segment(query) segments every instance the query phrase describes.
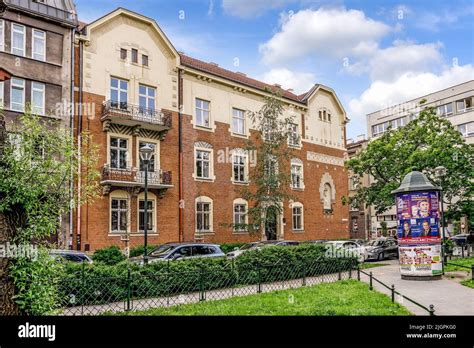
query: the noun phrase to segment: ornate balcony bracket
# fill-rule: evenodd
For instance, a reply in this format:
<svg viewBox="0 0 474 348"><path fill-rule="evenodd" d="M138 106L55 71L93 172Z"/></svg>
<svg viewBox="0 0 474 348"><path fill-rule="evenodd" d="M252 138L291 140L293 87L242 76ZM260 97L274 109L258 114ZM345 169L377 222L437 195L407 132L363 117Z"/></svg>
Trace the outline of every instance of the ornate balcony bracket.
<svg viewBox="0 0 474 348"><path fill-rule="evenodd" d="M111 122L110 120L105 120L103 123L103 130L104 132L108 132L110 130L110 126Z"/></svg>
<svg viewBox="0 0 474 348"><path fill-rule="evenodd" d="M105 185L102 185L102 194L103 196L107 196L109 194L111 189L111 185L107 184L103 184Z"/></svg>
<svg viewBox="0 0 474 348"><path fill-rule="evenodd" d="M169 188L162 188L164 189L160 189L156 190L158 191L158 197L159 199L163 199L165 196L168 189Z"/></svg>

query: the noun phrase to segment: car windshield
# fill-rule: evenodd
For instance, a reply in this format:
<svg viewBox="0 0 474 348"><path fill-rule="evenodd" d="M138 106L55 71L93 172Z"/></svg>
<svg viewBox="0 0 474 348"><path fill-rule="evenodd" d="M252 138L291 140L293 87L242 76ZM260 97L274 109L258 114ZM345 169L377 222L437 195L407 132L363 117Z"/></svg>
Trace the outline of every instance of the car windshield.
<svg viewBox="0 0 474 348"><path fill-rule="evenodd" d="M247 244L246 244L240 247L240 250L247 250L253 248L254 248L259 244L257 243L249 243Z"/></svg>
<svg viewBox="0 0 474 348"><path fill-rule="evenodd" d="M368 245L371 246L382 246L384 245L384 241L382 240L375 240L371 241Z"/></svg>
<svg viewBox="0 0 474 348"><path fill-rule="evenodd" d="M175 247L176 246L168 245L163 245L159 247L149 254L152 256L155 257L163 257L170 253Z"/></svg>

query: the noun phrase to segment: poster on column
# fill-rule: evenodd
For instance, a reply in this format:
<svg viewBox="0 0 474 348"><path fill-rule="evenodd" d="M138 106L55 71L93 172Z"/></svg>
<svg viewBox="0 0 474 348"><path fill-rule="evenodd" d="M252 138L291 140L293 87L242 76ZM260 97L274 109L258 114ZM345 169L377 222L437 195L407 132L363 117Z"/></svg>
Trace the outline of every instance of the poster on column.
<svg viewBox="0 0 474 348"><path fill-rule="evenodd" d="M400 268L402 275L421 276L430 276L437 275L442 273L441 246L441 241L439 227L438 191L430 192L415 192L399 194L396 197L397 213Z"/></svg>

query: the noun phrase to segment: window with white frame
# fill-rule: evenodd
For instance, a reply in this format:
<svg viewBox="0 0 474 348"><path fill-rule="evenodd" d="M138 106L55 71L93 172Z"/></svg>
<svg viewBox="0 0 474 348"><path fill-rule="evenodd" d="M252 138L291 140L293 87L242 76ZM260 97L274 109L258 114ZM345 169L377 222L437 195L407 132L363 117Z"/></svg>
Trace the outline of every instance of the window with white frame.
<svg viewBox="0 0 474 348"><path fill-rule="evenodd" d="M111 201L111 232L114 233L123 233L127 232L128 222L128 200L124 198L113 198L112 196Z"/></svg>
<svg viewBox="0 0 474 348"><path fill-rule="evenodd" d="M32 33L32 58L35 59L43 61L47 60L46 59L46 33L43 31L38 30L33 28Z"/></svg>
<svg viewBox="0 0 474 348"><path fill-rule="evenodd" d="M16 78L12 78L11 80L11 84L10 109L14 111L23 112L25 108L25 80Z"/></svg>
<svg viewBox="0 0 474 348"><path fill-rule="evenodd" d="M116 78L111 78L110 93L110 98L112 103L112 107L118 107L122 109L126 109L128 105L128 81Z"/></svg>
<svg viewBox="0 0 474 348"><path fill-rule="evenodd" d="M4 51L4 44L5 38L4 40L5 26L4 22L1 18L0 21L0 51Z"/></svg>
<svg viewBox="0 0 474 348"><path fill-rule="evenodd" d="M237 232L241 232L246 231L247 219L247 203L245 200L241 199L236 199L233 203L233 219L234 231Z"/></svg>
<svg viewBox="0 0 474 348"><path fill-rule="evenodd" d="M448 116L453 114L453 104L451 103L446 103L448 104L441 105L437 107L437 114L440 116Z"/></svg>
<svg viewBox="0 0 474 348"><path fill-rule="evenodd" d="M156 92L156 88L155 88L140 84L139 87L139 103L141 114L146 113L154 116L155 104Z"/></svg>
<svg viewBox="0 0 474 348"><path fill-rule="evenodd" d="M300 142L298 130L298 125L296 124L290 124L289 127L288 137L289 137L288 141L290 146L300 146Z"/></svg>
<svg viewBox="0 0 474 348"><path fill-rule="evenodd" d="M470 122L464 124L458 125L458 131L465 137L469 137L474 136L474 122Z"/></svg>
<svg viewBox="0 0 474 348"><path fill-rule="evenodd" d="M292 226L293 230L297 231L301 231L304 229L303 220L303 205L300 203L294 203L292 206Z"/></svg>
<svg viewBox="0 0 474 348"><path fill-rule="evenodd" d="M197 197L195 206L196 212L196 232L200 233L205 232L212 232L212 208L213 210L212 204L212 200L208 197Z"/></svg>
<svg viewBox="0 0 474 348"><path fill-rule="evenodd" d="M264 170L264 175L267 177L277 176L278 172L278 162L275 156L274 156L271 155L266 158L265 157Z"/></svg>
<svg viewBox="0 0 474 348"><path fill-rule="evenodd" d="M195 125L203 127L210 128L210 102L197 98L196 97L195 104Z"/></svg>
<svg viewBox="0 0 474 348"><path fill-rule="evenodd" d="M139 144L139 149L140 149L145 146L148 146L153 149L153 152L149 161L148 166L148 171L151 172L155 172L156 164L155 160L156 154L157 144L155 143L148 142L144 141L140 141ZM139 158L139 168L141 172L145 172L145 164L140 155Z"/></svg>
<svg viewBox="0 0 474 348"><path fill-rule="evenodd" d="M213 155L212 146L205 142L196 142L194 146L194 154L195 160L193 177L196 179L207 179L205 180L213 179Z"/></svg>
<svg viewBox="0 0 474 348"><path fill-rule="evenodd" d="M26 46L26 40L25 38L26 34L26 30L25 26L13 23L12 25L11 32L11 53L17 55L21 56L25 56Z"/></svg>
<svg viewBox="0 0 474 348"><path fill-rule="evenodd" d="M233 181L239 183L243 183L247 182L247 157L242 151L236 152L238 151L234 152L232 156L233 160Z"/></svg>
<svg viewBox="0 0 474 348"><path fill-rule="evenodd" d="M243 135L247 134L246 133L245 115L245 111L239 109L233 108L232 111L232 132L236 134Z"/></svg>
<svg viewBox="0 0 474 348"><path fill-rule="evenodd" d="M153 199L147 199L147 232L155 232L154 219L155 214L154 210L154 206L155 204ZM145 222L145 200L140 198L139 203L139 214L138 218L139 232L144 232Z"/></svg>
<svg viewBox="0 0 474 348"><path fill-rule="evenodd" d="M128 150L128 140L126 139L115 137L110 137L110 167L113 169L117 169L124 170L127 168Z"/></svg>
<svg viewBox="0 0 474 348"><path fill-rule="evenodd" d="M4 82L2 81L0 81L0 107L3 108L4 106Z"/></svg>
<svg viewBox="0 0 474 348"><path fill-rule="evenodd" d="M293 189L302 189L304 188L303 179L303 162L299 159L296 158L291 160L291 185Z"/></svg>
<svg viewBox="0 0 474 348"><path fill-rule="evenodd" d="M45 113L45 84L37 82L32 82L31 89L31 102L32 112L37 115L44 115Z"/></svg>

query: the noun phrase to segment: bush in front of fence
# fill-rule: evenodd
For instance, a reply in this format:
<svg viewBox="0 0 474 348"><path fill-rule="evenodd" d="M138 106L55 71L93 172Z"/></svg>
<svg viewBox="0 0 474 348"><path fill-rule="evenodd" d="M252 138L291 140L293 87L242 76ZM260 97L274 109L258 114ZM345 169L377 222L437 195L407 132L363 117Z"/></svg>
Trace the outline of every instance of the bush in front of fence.
<svg viewBox="0 0 474 348"><path fill-rule="evenodd" d="M119 247L115 246L111 246L106 248L96 250L92 256L93 261L103 263L107 265L114 265L119 263L125 260L126 258Z"/></svg>
<svg viewBox="0 0 474 348"><path fill-rule="evenodd" d="M172 261L154 262L145 266L124 262L112 266L103 264L67 264L65 278L60 281L59 287L65 306L92 305L123 301L127 298L147 298L176 296L180 294L274 282L291 280L337 272L347 270L355 265L355 259L339 259L326 257L324 246L309 244L293 247L285 247L275 246L249 251L233 260L222 258L217 259L207 258Z"/></svg>

